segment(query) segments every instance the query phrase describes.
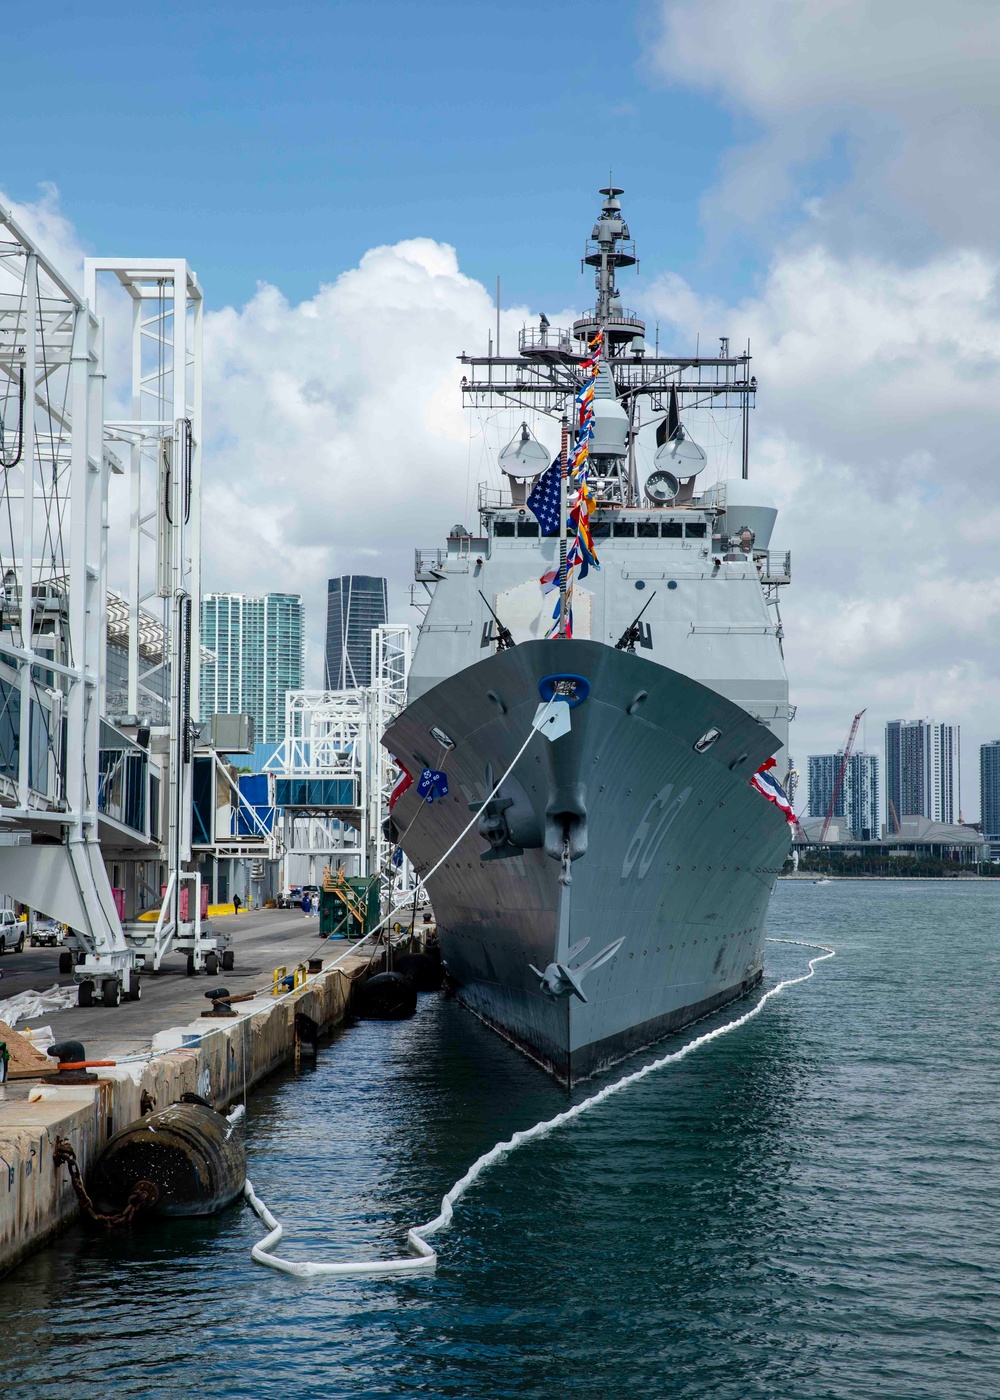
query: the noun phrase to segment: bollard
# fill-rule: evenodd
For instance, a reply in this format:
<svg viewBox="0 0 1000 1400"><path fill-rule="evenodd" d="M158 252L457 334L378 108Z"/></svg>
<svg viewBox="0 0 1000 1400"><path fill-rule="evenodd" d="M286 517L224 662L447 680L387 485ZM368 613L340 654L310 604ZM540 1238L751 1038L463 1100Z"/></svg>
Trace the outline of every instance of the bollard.
<svg viewBox="0 0 1000 1400"><path fill-rule="evenodd" d="M48 1047L47 1052L48 1056L57 1060L60 1066L58 1075L53 1077L52 1082L56 1084L84 1084L96 1082L97 1076L82 1067L86 1062L86 1053L83 1043L76 1041L64 1041ZM70 1064L82 1066L74 1069L65 1068Z"/></svg>

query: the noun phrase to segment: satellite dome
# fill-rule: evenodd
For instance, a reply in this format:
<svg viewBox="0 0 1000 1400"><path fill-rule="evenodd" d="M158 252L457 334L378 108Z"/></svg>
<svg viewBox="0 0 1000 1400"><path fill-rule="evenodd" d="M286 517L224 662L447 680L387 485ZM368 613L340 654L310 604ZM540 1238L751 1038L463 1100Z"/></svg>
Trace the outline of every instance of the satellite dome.
<svg viewBox="0 0 1000 1400"><path fill-rule="evenodd" d="M501 468L507 475L521 479L533 478L545 470L549 464L550 453L538 440L532 437L526 423L522 423L520 430L499 455L498 462Z"/></svg>

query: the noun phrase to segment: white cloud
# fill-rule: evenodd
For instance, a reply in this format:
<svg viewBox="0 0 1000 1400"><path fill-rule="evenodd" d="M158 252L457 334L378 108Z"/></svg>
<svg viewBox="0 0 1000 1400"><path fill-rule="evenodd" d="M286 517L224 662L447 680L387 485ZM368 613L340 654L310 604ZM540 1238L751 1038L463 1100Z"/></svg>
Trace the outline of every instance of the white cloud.
<svg viewBox="0 0 1000 1400"><path fill-rule="evenodd" d="M453 522L473 523L484 440L493 452L500 440L514 432L509 413L483 424L461 408L459 351L484 351L495 314L486 289L460 272L454 249L422 237L369 251L355 267L299 306L290 305L275 287L263 286L241 311L230 308L206 317L206 515L225 527L206 543L205 586L248 591L268 587L303 593L317 679L328 576L351 571L383 573L390 578L395 615L404 617L403 590L411 582L414 546L440 546ZM503 334L511 340L525 313L513 309L504 315Z"/></svg>
<svg viewBox="0 0 1000 1400"><path fill-rule="evenodd" d="M808 204L808 211L839 237L873 245L920 248L927 235L990 244L1000 209L1000 192L989 174L1000 153L1000 86L995 82L1000 51L1000 10L989 0L958 0L944 8L928 0L755 0L753 5L734 8L729 0L664 0L661 34L651 57L652 66L673 83L706 90L756 126L760 137L726 155L722 181L705 202L710 216L729 225L735 220L766 223L788 201L807 203L801 176L811 164L828 158L838 139L846 140L850 171L842 188Z"/></svg>
<svg viewBox="0 0 1000 1400"><path fill-rule="evenodd" d="M0 200L16 222L54 266L56 271L77 290L82 289L84 252L75 228L60 207L58 190L52 183L45 182L40 185L41 195L37 201L21 202L11 200L0 191Z"/></svg>
<svg viewBox="0 0 1000 1400"><path fill-rule="evenodd" d="M966 818L977 811L976 744L999 733L1000 654L990 640L1000 634L1000 586L995 563L1000 517L1000 315L997 299L998 264L979 253L952 251L911 269L866 257L838 258L821 246L780 250L756 295L731 308L700 299L678 278L666 278L648 288L649 307L675 325L681 342L688 345L697 331L751 339L761 400L752 422L752 474L773 492L782 508L776 542L793 549L793 585L783 600L788 664L799 717L793 729L793 750L799 759L842 742L854 711L867 704L869 743L878 750L885 719L929 715L962 722L966 734L963 797Z"/></svg>

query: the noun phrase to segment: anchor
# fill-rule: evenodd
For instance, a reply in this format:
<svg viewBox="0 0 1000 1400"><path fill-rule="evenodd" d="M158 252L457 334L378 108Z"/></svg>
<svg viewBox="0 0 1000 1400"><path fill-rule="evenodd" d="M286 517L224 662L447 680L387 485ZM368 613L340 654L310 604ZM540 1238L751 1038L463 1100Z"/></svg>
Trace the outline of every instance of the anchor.
<svg viewBox="0 0 1000 1400"><path fill-rule="evenodd" d="M523 848L513 842L507 818L505 812L514 805L514 798L504 798L498 791L489 802L481 803L469 803L469 811L480 813L477 828L480 835L490 843L490 848L479 857L483 861L504 859L523 855ZM494 785L494 776L492 764L486 763L486 792L492 792Z"/></svg>
<svg viewBox="0 0 1000 1400"><path fill-rule="evenodd" d="M554 1001L575 994L584 1004L588 1000L582 989L583 978L590 972L603 965L615 955L625 941L624 937L617 939L586 962L574 968L569 965L569 961L580 953L590 942L589 937L585 937L568 950L566 962L550 962L542 972L530 963L530 970L539 978L543 995Z"/></svg>

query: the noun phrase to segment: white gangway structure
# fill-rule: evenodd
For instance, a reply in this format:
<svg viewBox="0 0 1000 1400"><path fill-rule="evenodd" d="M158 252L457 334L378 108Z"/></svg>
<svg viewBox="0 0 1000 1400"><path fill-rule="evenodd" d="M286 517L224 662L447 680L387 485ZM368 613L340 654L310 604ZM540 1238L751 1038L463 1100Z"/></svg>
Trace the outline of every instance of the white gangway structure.
<svg viewBox="0 0 1000 1400"><path fill-rule="evenodd" d="M104 385L102 326L83 295L59 272L7 210L0 207L0 570L2 574L2 628L0 632L0 820L11 843L0 846L0 891L76 929L84 959L77 969L80 980L101 985L107 1003L136 993L135 956L124 936L98 840L99 805L102 789L99 759L107 599L107 506L109 477L122 467L103 441Z"/></svg>
<svg viewBox="0 0 1000 1400"><path fill-rule="evenodd" d="M384 831L388 796L398 771L380 741L381 735L405 705L410 655L410 628L406 625L383 624L372 631L372 684L369 688L289 691L286 695L285 738L264 768L276 776L276 806L283 811L283 855L308 857L314 875L317 866L341 864L348 873L364 876L383 875L386 891L407 877L390 867L393 848Z"/></svg>

